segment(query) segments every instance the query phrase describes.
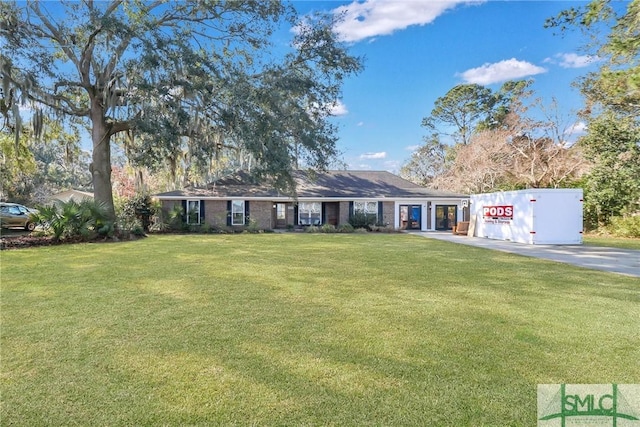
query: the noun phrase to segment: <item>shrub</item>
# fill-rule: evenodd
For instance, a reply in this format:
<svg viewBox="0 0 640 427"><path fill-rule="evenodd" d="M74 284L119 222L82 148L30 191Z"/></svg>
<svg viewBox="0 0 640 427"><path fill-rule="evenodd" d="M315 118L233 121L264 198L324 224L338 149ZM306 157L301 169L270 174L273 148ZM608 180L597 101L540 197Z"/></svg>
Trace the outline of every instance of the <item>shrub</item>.
<svg viewBox="0 0 640 427"><path fill-rule="evenodd" d="M152 223L150 227L150 231L153 232L166 232L170 230L170 226L169 225L166 221L166 216L162 214L156 214L152 219Z"/></svg>
<svg viewBox="0 0 640 427"><path fill-rule="evenodd" d="M396 229L389 225L382 224L379 224L375 225L369 226L369 230L373 232L388 233L393 233L397 231Z"/></svg>
<svg viewBox="0 0 640 427"><path fill-rule="evenodd" d="M634 216L616 217L612 217L610 223L606 228L608 232L615 236L621 237L636 238L640 238L640 215L636 215Z"/></svg>
<svg viewBox="0 0 640 427"><path fill-rule="evenodd" d="M132 224L132 226L126 230L131 230L139 225L146 231L150 230L151 223L151 219L159 209L159 206L156 206L149 195L143 194L141 193L129 198L119 200L117 208L117 215L124 225Z"/></svg>
<svg viewBox="0 0 640 427"><path fill-rule="evenodd" d="M320 231L319 227L312 225L307 227L306 226L305 232L308 233L316 233Z"/></svg>
<svg viewBox="0 0 640 427"><path fill-rule="evenodd" d="M223 226L218 226L214 227L214 232L221 234L230 234L234 233L234 231L233 227L225 225L221 225Z"/></svg>
<svg viewBox="0 0 640 427"><path fill-rule="evenodd" d="M144 234L144 229L140 220L134 217L126 216L118 216L116 223L116 227L118 231L121 235L127 235L130 233L134 233L134 230L141 230Z"/></svg>
<svg viewBox="0 0 640 427"><path fill-rule="evenodd" d="M337 231L335 226L331 224L324 224L320 227L320 231L323 233L334 233Z"/></svg>
<svg viewBox="0 0 640 427"><path fill-rule="evenodd" d="M151 223L149 230L153 232L160 232L181 231L183 226L183 208L179 205L174 205L172 209L168 210L156 207L155 212L151 219Z"/></svg>
<svg viewBox="0 0 640 427"><path fill-rule="evenodd" d="M340 224L337 229L337 232L342 233L350 233L354 232L354 228L351 224L347 223L345 224Z"/></svg>
<svg viewBox="0 0 640 427"><path fill-rule="evenodd" d="M362 228L369 229L369 227L376 224L376 215L367 214L360 212L355 212L349 219L349 223L356 229Z"/></svg>
<svg viewBox="0 0 640 427"><path fill-rule="evenodd" d="M257 221L254 219L250 219L250 220L246 228L246 232L247 231L250 233L258 233L262 231L259 226Z"/></svg>
<svg viewBox="0 0 640 427"><path fill-rule="evenodd" d="M138 237L146 236L146 234L144 228L141 226L136 226L130 231L136 236L140 236Z"/></svg>

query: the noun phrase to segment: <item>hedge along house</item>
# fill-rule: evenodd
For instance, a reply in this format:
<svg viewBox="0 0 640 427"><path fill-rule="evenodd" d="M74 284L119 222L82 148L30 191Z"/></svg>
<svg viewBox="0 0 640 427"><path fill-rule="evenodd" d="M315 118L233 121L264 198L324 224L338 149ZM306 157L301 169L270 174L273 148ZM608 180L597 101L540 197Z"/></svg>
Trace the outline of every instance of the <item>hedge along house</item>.
<svg viewBox="0 0 640 427"><path fill-rule="evenodd" d="M468 219L468 196L452 193L431 190L384 171L343 171L309 172L298 171L294 174L297 185L297 197L280 193L266 183L254 184L243 172L235 176L221 179L202 188L190 188L158 194L154 196L161 201L163 209L169 211L181 205L186 222L193 225L206 224L214 227L218 226L244 227L253 222L258 227L264 229L280 229L303 226L330 224L336 226L347 223L354 214L360 213L375 217L376 223L399 229L428 231L433 230L450 230L460 221Z"/></svg>

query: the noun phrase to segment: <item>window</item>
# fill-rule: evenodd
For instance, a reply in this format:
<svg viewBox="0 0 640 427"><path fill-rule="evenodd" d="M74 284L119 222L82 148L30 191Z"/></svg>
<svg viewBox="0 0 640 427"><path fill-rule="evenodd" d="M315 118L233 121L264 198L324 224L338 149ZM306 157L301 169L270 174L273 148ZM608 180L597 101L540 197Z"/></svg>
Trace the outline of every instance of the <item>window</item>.
<svg viewBox="0 0 640 427"><path fill-rule="evenodd" d="M242 200L233 200L232 203L232 213L231 211L232 219L232 225L244 225L245 221L245 202Z"/></svg>
<svg viewBox="0 0 640 427"><path fill-rule="evenodd" d="M200 216L200 200L187 200L187 214L186 216L188 224L200 224L201 219Z"/></svg>
<svg viewBox="0 0 640 427"><path fill-rule="evenodd" d="M322 206L320 202L301 202L298 207L299 223L301 225L321 225L321 216Z"/></svg>
<svg viewBox="0 0 640 427"><path fill-rule="evenodd" d="M278 203L277 205L276 203L276 216L277 220L286 220L286 204L282 203Z"/></svg>
<svg viewBox="0 0 640 427"><path fill-rule="evenodd" d="M374 201L354 201L354 214L361 214L365 215L369 219L375 219L376 223L378 220L378 202Z"/></svg>

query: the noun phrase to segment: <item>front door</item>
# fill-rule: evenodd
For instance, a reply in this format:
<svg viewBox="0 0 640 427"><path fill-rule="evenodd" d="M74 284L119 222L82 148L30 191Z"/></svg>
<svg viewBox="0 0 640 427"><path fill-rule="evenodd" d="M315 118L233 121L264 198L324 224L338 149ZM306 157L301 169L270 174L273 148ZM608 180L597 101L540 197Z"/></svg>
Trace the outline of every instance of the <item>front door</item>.
<svg viewBox="0 0 640 427"><path fill-rule="evenodd" d="M421 230L421 205L400 205L400 228L410 230Z"/></svg>
<svg viewBox="0 0 640 427"><path fill-rule="evenodd" d="M324 214L323 223L333 225L337 227L339 219L339 202L326 202L323 204L324 210Z"/></svg>
<svg viewBox="0 0 640 427"><path fill-rule="evenodd" d="M286 211L287 205L284 203L276 203L276 223L275 228L285 228L287 223L286 218Z"/></svg>
<svg viewBox="0 0 640 427"><path fill-rule="evenodd" d="M457 205L436 205L436 230L441 230L443 231L452 230L454 225L456 225L457 221Z"/></svg>

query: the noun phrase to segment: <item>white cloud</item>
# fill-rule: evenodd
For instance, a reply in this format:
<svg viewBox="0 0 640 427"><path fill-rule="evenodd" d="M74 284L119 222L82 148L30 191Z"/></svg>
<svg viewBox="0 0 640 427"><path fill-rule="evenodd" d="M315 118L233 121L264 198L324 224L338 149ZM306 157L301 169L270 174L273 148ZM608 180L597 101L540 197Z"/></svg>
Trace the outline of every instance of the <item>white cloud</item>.
<svg viewBox="0 0 640 427"><path fill-rule="evenodd" d="M433 1L400 1L366 0L362 2L355 0L351 4L338 7L332 11L336 15L343 15L344 19L337 24L334 29L343 41L350 42L355 42L376 36L389 35L397 30L401 30L413 25L418 25L422 26L432 22L443 13L461 3L479 3L479 1L459 0Z"/></svg>
<svg viewBox="0 0 640 427"><path fill-rule="evenodd" d="M363 121L359 121L361 122L358 122L356 126L360 127L364 126L364 122Z"/></svg>
<svg viewBox="0 0 640 427"><path fill-rule="evenodd" d="M470 69L459 74L467 83L474 83L483 85L487 85L504 81L521 78L547 72L545 68L537 66L528 62L518 60L514 58L506 60L500 61L496 63L486 63L479 67Z"/></svg>
<svg viewBox="0 0 640 427"><path fill-rule="evenodd" d="M359 156L360 159L382 159L386 158L387 154L386 152L378 152L374 153L365 153Z"/></svg>
<svg viewBox="0 0 640 427"><path fill-rule="evenodd" d="M405 147L405 150L413 152L413 151L417 150L420 146L421 145L412 145Z"/></svg>
<svg viewBox="0 0 640 427"><path fill-rule="evenodd" d="M599 56L585 55L579 55L575 53L558 53L552 58L546 58L545 62L557 64L564 68L582 68L600 60Z"/></svg>
<svg viewBox="0 0 640 427"><path fill-rule="evenodd" d="M343 116L348 114L348 110L346 106L342 101L338 100L331 106L330 112L330 116Z"/></svg>

